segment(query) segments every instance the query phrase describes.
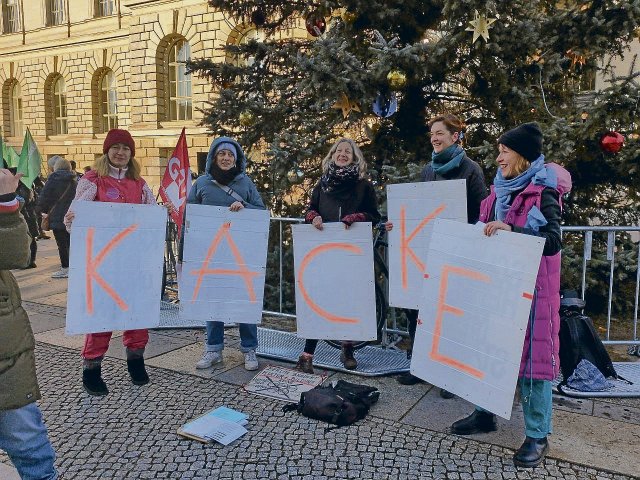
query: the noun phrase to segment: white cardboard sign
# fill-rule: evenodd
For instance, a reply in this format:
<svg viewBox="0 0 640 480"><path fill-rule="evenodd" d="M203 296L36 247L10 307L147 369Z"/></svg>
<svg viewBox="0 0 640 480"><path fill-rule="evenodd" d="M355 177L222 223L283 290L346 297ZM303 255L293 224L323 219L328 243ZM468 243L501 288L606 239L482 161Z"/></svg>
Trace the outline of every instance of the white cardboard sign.
<svg viewBox="0 0 640 480"><path fill-rule="evenodd" d="M77 201L70 207L75 213L71 234L70 260L66 323L66 334L92 333L157 327L159 323L161 290L167 216L166 209L160 206L99 202Z"/></svg>
<svg viewBox="0 0 640 480"><path fill-rule="evenodd" d="M179 280L180 316L184 319L201 322L212 321L260 324L262 314L269 226L269 211L244 208L234 213L227 207L187 204L182 270Z"/></svg>
<svg viewBox="0 0 640 480"><path fill-rule="evenodd" d="M394 229L388 234L389 246L388 252L389 266L389 305L398 307L418 309L423 277L429 274L430 269L426 259L426 252L434 221L437 217L467 223L466 180L448 180L442 181L387 185L388 218L394 223Z"/></svg>
<svg viewBox="0 0 640 480"><path fill-rule="evenodd" d="M293 234L296 298L297 336L304 338L366 341L377 339L373 260L372 227L370 222L356 222L347 230L341 222L325 223L322 232L311 225L300 224L292 226Z"/></svg>
<svg viewBox="0 0 640 480"><path fill-rule="evenodd" d="M510 418L524 340L545 238L503 231L487 238L482 231L483 224L472 225L439 219L434 224L427 255L430 271L429 277L425 278L411 365L411 373L449 391L506 419Z"/></svg>

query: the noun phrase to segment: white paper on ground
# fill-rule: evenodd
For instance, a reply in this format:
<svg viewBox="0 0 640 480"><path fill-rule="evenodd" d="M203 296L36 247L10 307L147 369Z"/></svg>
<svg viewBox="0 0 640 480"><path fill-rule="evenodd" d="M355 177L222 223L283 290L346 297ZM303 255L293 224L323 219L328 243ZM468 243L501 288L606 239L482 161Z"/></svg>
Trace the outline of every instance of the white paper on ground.
<svg viewBox="0 0 640 480"><path fill-rule="evenodd" d="M506 419L510 418L525 334L545 238L503 231L487 238L477 226L439 219L435 221L427 256L431 274L425 279L411 364L411 373L449 391Z"/></svg>
<svg viewBox="0 0 640 480"><path fill-rule="evenodd" d="M253 323L260 323L262 314L269 225L269 211L244 208L237 212L230 211L229 207L189 204L187 207L182 269L179 279L180 317L204 323L210 321Z"/></svg>
<svg viewBox="0 0 640 480"><path fill-rule="evenodd" d="M388 219L394 223L394 229L388 233L389 246L388 250L389 268L389 305L398 307L418 309L422 288L422 277L430 272L430 267L426 261L427 246L433 226L433 222L437 217L467 223L466 190L466 180L448 180L442 181L387 185Z"/></svg>
<svg viewBox="0 0 640 480"><path fill-rule="evenodd" d="M247 429L243 426L236 422L210 415L198 418L183 427L182 432L186 434L215 441L224 445L228 445L235 440L247 433Z"/></svg>
<svg viewBox="0 0 640 480"><path fill-rule="evenodd" d="M76 213L71 231L70 261L66 321L66 334L74 334L158 327L160 315L160 304L167 212L162 206L99 202L75 201L70 208Z"/></svg>
<svg viewBox="0 0 640 480"><path fill-rule="evenodd" d="M300 224L292 226L293 233L296 297L297 336L305 338L367 341L377 338L373 259L372 228L370 222L356 222L348 229L340 222L335 223L325 223L322 232L311 225Z"/></svg>

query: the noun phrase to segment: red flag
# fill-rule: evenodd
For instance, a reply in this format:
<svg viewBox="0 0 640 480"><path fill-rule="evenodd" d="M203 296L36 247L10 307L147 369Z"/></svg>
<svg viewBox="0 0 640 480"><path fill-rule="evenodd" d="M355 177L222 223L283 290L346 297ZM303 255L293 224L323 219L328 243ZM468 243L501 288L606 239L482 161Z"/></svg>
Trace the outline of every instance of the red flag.
<svg viewBox="0 0 640 480"><path fill-rule="evenodd" d="M187 145L186 141L185 128L183 128L176 146L169 161L161 183L159 193L165 204L170 205L170 214L178 229L178 236L180 235L186 204L187 197L192 184Z"/></svg>

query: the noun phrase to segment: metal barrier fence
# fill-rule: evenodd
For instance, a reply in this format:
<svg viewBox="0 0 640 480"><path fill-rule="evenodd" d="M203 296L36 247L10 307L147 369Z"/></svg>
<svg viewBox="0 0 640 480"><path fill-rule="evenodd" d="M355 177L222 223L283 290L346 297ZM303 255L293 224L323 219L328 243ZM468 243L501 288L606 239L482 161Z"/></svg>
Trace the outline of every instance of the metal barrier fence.
<svg viewBox="0 0 640 480"><path fill-rule="evenodd" d="M628 226L605 227L601 226L562 226L563 238L572 235L581 235L583 240L581 283L581 298L584 299L587 292L587 275L589 263L593 259L594 234L601 235L606 235L606 260L610 263L608 284L607 313L607 321L606 332L603 343L607 344L630 345L640 345L638 337L638 309L640 285L640 243L636 237L637 260L635 267L635 286L634 309L632 324L632 338L618 339L613 339L611 334L612 312L616 271L615 259L616 249L616 234L627 232L640 236L640 227ZM288 249L293 249L290 233L290 225L303 222L302 218L289 218L271 217L270 236L277 232L274 237L270 237L270 252L277 251L277 279L278 290L277 309L264 309L263 313L269 315L295 319L295 314L285 311L284 286L285 282L283 276L285 268L284 261ZM383 344L388 345L394 342L388 334L405 336L409 334L398 325L396 316L391 308L391 312L387 327L383 333ZM624 265L628 270L632 270L634 266ZM273 260L267 268L273 268Z"/></svg>
<svg viewBox="0 0 640 480"><path fill-rule="evenodd" d="M594 233L604 235L606 234L606 259L609 263L607 306L607 321L606 332L603 343L607 344L630 345L640 345L640 339L638 339L638 314L640 283L640 242L635 237L636 260L635 271L635 281L634 310L632 322L633 334L631 339L611 339L612 307L614 295L614 283L616 271L615 261L617 248L616 243L616 234L629 233L637 237L640 233L640 227L632 226L562 226L563 237L577 233L582 235L583 243L581 281L581 297L584 301L587 284L587 276L588 264L593 258ZM630 265L625 265L629 270L634 268Z"/></svg>

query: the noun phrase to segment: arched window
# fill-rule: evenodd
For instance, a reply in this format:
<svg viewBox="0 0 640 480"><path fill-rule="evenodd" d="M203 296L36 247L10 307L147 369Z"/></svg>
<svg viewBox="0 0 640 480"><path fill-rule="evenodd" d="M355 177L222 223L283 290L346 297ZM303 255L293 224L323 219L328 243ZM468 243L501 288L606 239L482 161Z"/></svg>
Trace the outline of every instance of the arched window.
<svg viewBox="0 0 640 480"><path fill-rule="evenodd" d="M68 132L67 125L67 94L65 82L61 75L55 81L53 87L53 103L52 101L53 109L53 131L55 135L65 134Z"/></svg>
<svg viewBox="0 0 640 480"><path fill-rule="evenodd" d="M3 25L3 33L12 33L19 32L21 28L21 18L18 0L2 0L1 7L2 5Z"/></svg>
<svg viewBox="0 0 640 480"><path fill-rule="evenodd" d="M113 71L109 70L102 77L100 81L99 92L99 103L100 121L102 132L106 132L114 128L118 128L118 117L117 90L116 79Z"/></svg>
<svg viewBox="0 0 640 480"><path fill-rule="evenodd" d="M10 126L11 136L23 136L23 120L22 97L20 84L16 81L10 86L10 102L9 106Z"/></svg>
<svg viewBox="0 0 640 480"><path fill-rule="evenodd" d="M169 120L192 120L192 93L191 78L186 72L186 62L191 55L189 43L184 40L179 40L170 46L169 51L167 69L168 74L169 108Z"/></svg>
<svg viewBox="0 0 640 480"><path fill-rule="evenodd" d="M264 41L266 37L263 30L258 29L254 28L251 28L242 33L242 34L237 40L237 45L241 45L246 44L253 40L260 42ZM255 58L251 57L246 58L236 57L233 61L234 64L238 66L250 66L254 64Z"/></svg>

